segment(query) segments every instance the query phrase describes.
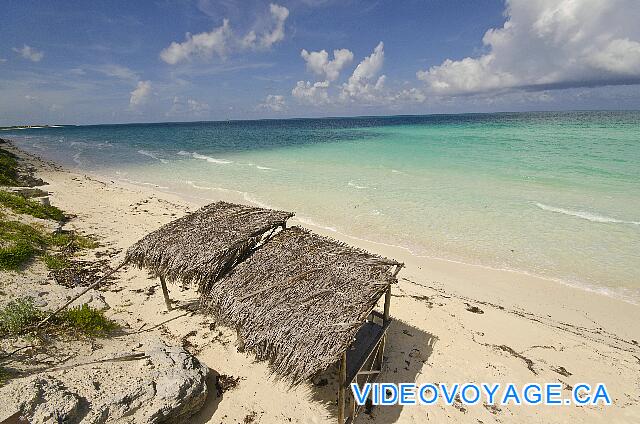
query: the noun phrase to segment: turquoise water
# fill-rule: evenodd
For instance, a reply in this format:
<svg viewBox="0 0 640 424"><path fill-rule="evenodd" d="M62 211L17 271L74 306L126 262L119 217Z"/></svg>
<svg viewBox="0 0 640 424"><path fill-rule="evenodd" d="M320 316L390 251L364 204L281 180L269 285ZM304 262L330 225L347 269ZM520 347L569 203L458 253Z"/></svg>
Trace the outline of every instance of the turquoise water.
<svg viewBox="0 0 640 424"><path fill-rule="evenodd" d="M352 236L404 247L414 254L518 270L609 293L635 301L640 300L640 112L531 113L248 121L87 126L0 132L0 137L14 139L25 149L68 166L200 198L213 198L222 193L263 205L296 211L300 219Z"/></svg>

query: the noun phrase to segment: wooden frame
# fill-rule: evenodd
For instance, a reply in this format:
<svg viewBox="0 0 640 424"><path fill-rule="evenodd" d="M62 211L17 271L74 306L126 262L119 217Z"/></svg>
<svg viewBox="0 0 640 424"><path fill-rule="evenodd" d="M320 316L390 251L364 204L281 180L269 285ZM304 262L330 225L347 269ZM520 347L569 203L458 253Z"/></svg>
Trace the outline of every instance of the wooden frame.
<svg viewBox="0 0 640 424"><path fill-rule="evenodd" d="M385 292L385 300L382 314L375 310L371 311L366 321L356 335L356 339L350 348L343 353L340 363L338 397L338 424L351 424L365 405L356 405L353 395L349 389L352 382L360 385L375 382L382 371L387 330L392 321L390 317L391 289L391 284ZM404 264L398 264L392 276L396 277Z"/></svg>

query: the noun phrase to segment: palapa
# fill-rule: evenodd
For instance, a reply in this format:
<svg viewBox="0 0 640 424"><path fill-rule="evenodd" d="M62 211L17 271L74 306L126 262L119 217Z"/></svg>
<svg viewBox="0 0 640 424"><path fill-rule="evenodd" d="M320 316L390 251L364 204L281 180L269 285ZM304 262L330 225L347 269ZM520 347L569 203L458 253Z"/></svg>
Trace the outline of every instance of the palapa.
<svg viewBox="0 0 640 424"><path fill-rule="evenodd" d="M240 205L223 202L215 202L165 225L144 237L127 250L125 261L150 270L157 275L169 281L178 281L186 285L197 285L199 293L206 293L214 283L238 261L258 245L271 232L280 226L284 227L287 219L294 215L293 213Z"/></svg>
<svg viewBox="0 0 640 424"><path fill-rule="evenodd" d="M164 279L198 287L203 308L220 322L236 328L246 348L253 351L258 358L271 361L273 371L296 384L322 371L342 358L381 297L397 281L395 275L403 264L378 256L299 227L285 228L287 220L293 213L239 205L223 202L216 202L172 222L149 234L128 249L124 261L147 268L160 277L164 288Z"/></svg>
<svg viewBox="0 0 640 424"><path fill-rule="evenodd" d="M246 347L254 352L259 359L268 359L276 373L298 383L314 375L339 360L352 343L356 334L381 297L396 279L390 268L402 265L398 262L377 256L326 237L320 236L299 227L292 227L279 232L212 286L208 293L203 293L205 306L219 321L236 327Z"/></svg>

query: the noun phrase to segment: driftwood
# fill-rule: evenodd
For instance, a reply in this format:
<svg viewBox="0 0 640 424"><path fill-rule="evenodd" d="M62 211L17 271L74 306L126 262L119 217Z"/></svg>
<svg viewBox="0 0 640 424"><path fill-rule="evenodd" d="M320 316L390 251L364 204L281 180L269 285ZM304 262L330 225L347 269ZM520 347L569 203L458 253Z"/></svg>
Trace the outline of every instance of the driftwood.
<svg viewBox="0 0 640 424"><path fill-rule="evenodd" d="M136 360L145 359L149 357L149 356L142 352L127 354L115 357L107 358L80 363L46 369L45 372L51 372L74 368L81 366L91 365L95 364L111 362L122 362Z"/></svg>
<svg viewBox="0 0 640 424"><path fill-rule="evenodd" d="M65 303L65 304L53 312L35 326L35 329L38 329L49 321L56 315L66 308L72 303L90 290L95 288L104 281L121 268L127 263L126 260L118 265L84 290Z"/></svg>

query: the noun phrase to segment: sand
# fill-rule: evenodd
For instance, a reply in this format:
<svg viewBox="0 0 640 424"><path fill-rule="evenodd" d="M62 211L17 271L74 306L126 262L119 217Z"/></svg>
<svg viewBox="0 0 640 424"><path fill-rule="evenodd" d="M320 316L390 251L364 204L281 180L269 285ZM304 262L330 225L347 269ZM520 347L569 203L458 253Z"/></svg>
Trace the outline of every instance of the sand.
<svg viewBox="0 0 640 424"><path fill-rule="evenodd" d="M391 314L395 320L389 331L385 368L378 381L429 383L499 382L517 384L562 382L564 397L568 397L570 388L578 383L605 383L614 403L610 406L526 406L452 405L376 407L371 414L361 414L356 422L391 423L443 422L594 423L640 423L640 307L605 295L567 286L560 283L519 273L414 256L398 248L366 242L305 225L314 230L406 263L393 290ZM335 410L330 386L319 387L311 382L292 388L272 376L264 362L256 362L251 354L237 352L234 332L214 325L205 317L180 309L166 313L160 289L149 295L147 289L159 283L142 271L130 267L118 273L119 281L103 295L112 307L107 314L138 328L142 326L163 338L189 344L191 352L217 373L240 377L238 387L210 400L193 422L247 422L277 423L286 422L315 423L335 422ZM174 219L205 204L205 200L188 200L180 196L93 175L79 174L31 157L38 170L37 175L47 181L52 204L78 215L66 226L99 236L109 247L125 249L145 234ZM170 286L171 295L183 308L198 299L195 292Z"/></svg>

